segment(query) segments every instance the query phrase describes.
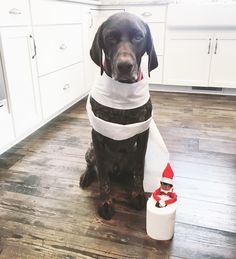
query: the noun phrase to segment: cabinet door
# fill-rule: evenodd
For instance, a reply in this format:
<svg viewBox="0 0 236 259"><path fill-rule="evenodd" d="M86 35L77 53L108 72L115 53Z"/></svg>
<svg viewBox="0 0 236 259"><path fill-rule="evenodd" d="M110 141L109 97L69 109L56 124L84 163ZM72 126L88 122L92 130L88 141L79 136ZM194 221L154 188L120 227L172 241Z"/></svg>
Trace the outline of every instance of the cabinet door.
<svg viewBox="0 0 236 259"><path fill-rule="evenodd" d="M2 151L2 149L14 139L14 134L13 129L12 120L11 116L8 111L7 103L5 102L0 101L0 155Z"/></svg>
<svg viewBox="0 0 236 259"><path fill-rule="evenodd" d="M26 28L11 28L1 29L1 40L3 59L3 63L5 74L6 83L9 95L10 107L10 112L12 112L15 131L17 137L21 136L32 129L35 124L39 121L40 113L39 105L37 102L38 98L38 94L36 86L37 82L35 61L34 57L34 46L31 36L30 38L31 32L29 28L25 27Z"/></svg>
<svg viewBox="0 0 236 259"><path fill-rule="evenodd" d="M211 34L202 32L173 32L170 30L167 34L165 54L164 67L164 84L176 85L199 86L208 86L210 63L212 52L212 46L213 40Z"/></svg>
<svg viewBox="0 0 236 259"><path fill-rule="evenodd" d="M223 33L219 33L215 34L215 37L213 47L213 54L212 58L210 78L209 85L216 87L221 87L236 88L236 74L235 70L236 66L236 32L225 32Z"/></svg>

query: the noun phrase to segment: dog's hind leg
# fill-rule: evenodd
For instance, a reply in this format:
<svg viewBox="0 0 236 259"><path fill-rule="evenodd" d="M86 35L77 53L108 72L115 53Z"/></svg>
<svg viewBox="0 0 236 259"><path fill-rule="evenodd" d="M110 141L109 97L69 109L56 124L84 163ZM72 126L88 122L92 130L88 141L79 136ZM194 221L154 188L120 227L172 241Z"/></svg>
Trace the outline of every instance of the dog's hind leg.
<svg viewBox="0 0 236 259"><path fill-rule="evenodd" d="M81 175L80 180L80 186L81 188L85 188L89 186L92 183L96 176L96 162L94 149L92 143L89 149L87 151L85 155L85 159L87 163L87 166L85 172Z"/></svg>

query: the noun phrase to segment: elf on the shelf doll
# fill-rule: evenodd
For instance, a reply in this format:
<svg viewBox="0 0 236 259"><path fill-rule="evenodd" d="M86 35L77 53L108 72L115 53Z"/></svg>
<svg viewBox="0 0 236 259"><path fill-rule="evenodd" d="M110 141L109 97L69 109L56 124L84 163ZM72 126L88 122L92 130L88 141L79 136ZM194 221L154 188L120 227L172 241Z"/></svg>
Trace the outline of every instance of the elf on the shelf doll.
<svg viewBox="0 0 236 259"><path fill-rule="evenodd" d="M174 174L171 167L169 163L168 163L162 175L161 181L160 182L161 186L153 193L153 197L157 202L155 207L162 208L177 201L177 196L175 192L173 192L173 178Z"/></svg>

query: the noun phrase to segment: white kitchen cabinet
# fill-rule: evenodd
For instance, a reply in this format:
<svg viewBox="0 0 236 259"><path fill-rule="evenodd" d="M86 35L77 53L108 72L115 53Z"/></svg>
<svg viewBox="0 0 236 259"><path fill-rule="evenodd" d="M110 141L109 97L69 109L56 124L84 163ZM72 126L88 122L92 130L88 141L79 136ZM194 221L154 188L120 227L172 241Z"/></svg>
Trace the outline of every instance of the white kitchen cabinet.
<svg viewBox="0 0 236 259"><path fill-rule="evenodd" d="M68 66L82 61L83 60L82 49L82 32L80 23L75 25L48 26L39 26L34 29L34 33L35 39L37 46L37 59L39 76L50 73Z"/></svg>
<svg viewBox="0 0 236 259"><path fill-rule="evenodd" d="M214 38L214 42L212 50L212 59L210 73L209 86L219 87L236 88L236 33L235 31L233 32L227 32L215 33Z"/></svg>
<svg viewBox="0 0 236 259"><path fill-rule="evenodd" d="M174 84L178 85L199 86L207 86L208 84L209 73L210 63L212 51L212 46L213 40L210 33L206 32L177 32L175 33L169 33L166 40L166 45L164 69L164 84L170 85Z"/></svg>
<svg viewBox="0 0 236 259"><path fill-rule="evenodd" d="M0 30L1 36L1 48L2 58L5 75L6 86L8 91L10 112L12 113L15 133L16 137L20 137L30 130L40 121L41 115L39 104L38 90L37 88L36 71L34 42L32 37L32 33L29 27L23 27L21 28L3 28Z"/></svg>
<svg viewBox="0 0 236 259"><path fill-rule="evenodd" d="M83 63L78 64L74 65L61 70L54 73L50 73L50 74L46 76L40 77L41 96L42 100L43 114L45 118L48 118L62 109L72 102L77 98L78 98L84 94L84 76Z"/></svg>
<svg viewBox="0 0 236 259"><path fill-rule="evenodd" d="M31 4L33 28L37 52L37 63L40 94L44 122L50 120L69 107L84 96L87 92L84 77L85 66L84 45L86 37L83 23L82 5L78 3L74 3L65 1L43 0L32 0ZM86 75L91 78L91 73Z"/></svg>
<svg viewBox="0 0 236 259"><path fill-rule="evenodd" d="M171 85L199 86L202 87L221 87L236 88L236 76L235 72L236 62L236 32L227 32L227 30L223 32L216 32L208 30L171 30L167 33L166 42L166 47L164 65L164 84Z"/></svg>
<svg viewBox="0 0 236 259"><path fill-rule="evenodd" d="M8 144L12 142L14 138L14 134L13 127L12 119L11 115L8 110L7 103L2 103L1 101L0 106L0 145L0 153L1 155L1 150Z"/></svg>
<svg viewBox="0 0 236 259"><path fill-rule="evenodd" d="M29 25L30 23L30 12L29 7L28 0L10 0L4 1L2 0L0 4L0 26L18 26Z"/></svg>
<svg viewBox="0 0 236 259"><path fill-rule="evenodd" d="M77 3L63 1L47 0L32 0L30 1L31 5L32 19L34 25L50 25L55 24L53 25L66 24L73 24L80 23L81 21L81 5Z"/></svg>

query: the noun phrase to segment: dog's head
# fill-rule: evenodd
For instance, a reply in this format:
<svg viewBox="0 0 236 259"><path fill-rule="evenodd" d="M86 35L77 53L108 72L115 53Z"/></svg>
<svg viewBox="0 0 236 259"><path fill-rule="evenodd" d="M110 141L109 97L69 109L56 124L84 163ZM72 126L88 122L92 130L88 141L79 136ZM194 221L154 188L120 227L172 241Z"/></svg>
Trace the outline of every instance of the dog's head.
<svg viewBox="0 0 236 259"><path fill-rule="evenodd" d="M101 75L103 72L103 68L114 79L121 82L132 83L137 81L141 59L145 52L148 54L149 61L148 62L148 73L150 77L150 71L154 69L158 66L157 56L153 44L149 27L138 17L129 13L124 12L113 15L109 18L99 27L94 39L90 52L91 58L97 65L101 67ZM105 60L103 64L103 51L105 55Z"/></svg>

